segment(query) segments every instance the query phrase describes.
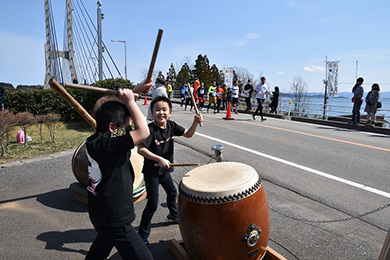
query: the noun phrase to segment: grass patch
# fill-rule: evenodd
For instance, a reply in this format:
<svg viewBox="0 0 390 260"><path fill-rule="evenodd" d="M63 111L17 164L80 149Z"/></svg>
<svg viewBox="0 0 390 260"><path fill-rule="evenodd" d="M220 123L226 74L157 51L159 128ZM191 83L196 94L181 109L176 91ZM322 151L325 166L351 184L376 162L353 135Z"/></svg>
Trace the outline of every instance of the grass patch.
<svg viewBox="0 0 390 260"><path fill-rule="evenodd" d="M94 129L84 121L75 121L73 122L58 122L56 128L55 140L54 144L50 138L49 130L45 125L43 128L43 136L44 142L42 146L40 143L40 137L38 128L34 125L30 126L27 130L27 134L32 137L32 141L28 143L27 147L24 147L24 144L20 144L16 142L17 131L21 129L17 126L11 131L9 133L9 145L5 156L0 158L0 164L11 161L42 156L57 152L64 151L78 147L84 140L94 132Z"/></svg>

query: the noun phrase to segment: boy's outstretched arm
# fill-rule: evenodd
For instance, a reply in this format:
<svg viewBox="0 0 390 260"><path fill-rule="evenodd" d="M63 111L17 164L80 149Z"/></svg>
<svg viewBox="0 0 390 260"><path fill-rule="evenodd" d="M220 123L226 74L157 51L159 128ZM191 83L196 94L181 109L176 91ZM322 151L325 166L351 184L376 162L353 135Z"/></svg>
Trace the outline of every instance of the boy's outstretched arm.
<svg viewBox="0 0 390 260"><path fill-rule="evenodd" d="M151 152L146 148L144 144L140 143L138 146L138 153L144 157L145 158L156 162L159 163L160 168L166 169L170 168L170 164L169 160L166 160L166 159Z"/></svg>
<svg viewBox="0 0 390 260"><path fill-rule="evenodd" d="M189 138L191 138L194 134L196 130L199 123L203 121L203 119L202 115L195 115L194 118L193 122L191 126L188 130L186 128L186 130L182 136Z"/></svg>
<svg viewBox="0 0 390 260"><path fill-rule="evenodd" d="M123 101L127 108L133 121L135 128L133 131L130 131L130 134L132 137L134 144L137 145L140 143L149 136L149 129L146 121L142 113L136 103L134 99L134 96L132 90L128 89L118 89L119 98Z"/></svg>

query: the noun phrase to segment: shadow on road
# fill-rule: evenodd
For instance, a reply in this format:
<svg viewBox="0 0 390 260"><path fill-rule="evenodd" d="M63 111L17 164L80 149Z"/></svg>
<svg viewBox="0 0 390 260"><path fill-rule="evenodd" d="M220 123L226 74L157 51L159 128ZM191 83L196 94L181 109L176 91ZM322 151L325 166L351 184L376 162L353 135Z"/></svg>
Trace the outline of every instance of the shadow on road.
<svg viewBox="0 0 390 260"><path fill-rule="evenodd" d="M54 250L66 252L72 252L79 253L83 255L87 255L87 251L83 250L78 250L67 247L67 244L80 243L92 243L95 239L97 232L93 229L79 229L77 230L71 230L62 232L56 231L46 232L38 235L36 239L47 243L46 244L45 249L50 250Z"/></svg>
<svg viewBox="0 0 390 260"><path fill-rule="evenodd" d="M34 198L39 202L48 207L66 211L75 212L87 212L87 206L74 200L71 191L68 189L61 189L59 190L53 191L46 193L33 195L0 201L0 205L3 204L31 199Z"/></svg>
<svg viewBox="0 0 390 260"><path fill-rule="evenodd" d="M388 134L387 136L381 135L368 135L368 137L375 138L390 138L390 137Z"/></svg>
<svg viewBox="0 0 390 260"><path fill-rule="evenodd" d="M320 129L331 130L341 132L355 132L358 130L352 129L337 128L327 127L316 127L316 129Z"/></svg>
<svg viewBox="0 0 390 260"><path fill-rule="evenodd" d="M76 250L72 244L81 243L89 243L89 247L94 240L97 234L94 229L78 229L61 232L57 231L53 231L42 233L37 236L37 240L41 241L46 242L45 249L48 250L55 250L59 251L66 252L78 253L82 255L87 255L88 251L82 249ZM158 243L151 244L150 249L155 260L175 259L169 248L169 241L160 240ZM122 259L119 253L114 253L109 259L111 260Z"/></svg>
<svg viewBox="0 0 390 260"><path fill-rule="evenodd" d="M48 207L61 210L73 212L87 212L87 206L74 200L73 201L72 192L68 189L59 189L61 190L57 190L42 194L35 196L37 197L37 201Z"/></svg>
<svg viewBox="0 0 390 260"><path fill-rule="evenodd" d="M152 252L153 258L155 260L159 260L176 259L174 255L171 252L169 248L169 241L161 240L157 243L151 244L150 247L150 251ZM123 258L118 254L120 253L116 253L110 257L109 260L120 260Z"/></svg>

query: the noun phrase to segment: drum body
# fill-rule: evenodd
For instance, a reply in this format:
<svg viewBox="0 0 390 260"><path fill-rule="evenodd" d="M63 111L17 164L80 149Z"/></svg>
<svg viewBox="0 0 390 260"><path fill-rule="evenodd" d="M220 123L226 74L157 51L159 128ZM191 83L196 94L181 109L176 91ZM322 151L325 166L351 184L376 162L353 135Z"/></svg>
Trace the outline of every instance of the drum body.
<svg viewBox="0 0 390 260"><path fill-rule="evenodd" d="M253 260L262 259L265 255L268 242L270 221L269 216L269 206L263 185L256 171L252 167L240 163L224 162L206 165L192 170L185 175L179 187L179 225L184 244L191 259L198 260L241 260L248 259Z"/></svg>
<svg viewBox="0 0 390 260"><path fill-rule="evenodd" d="M72 170L74 175L79 182L87 187L89 183L88 174L88 160L86 154L86 146L84 141L75 151L72 158ZM132 164L134 171L135 178L133 183L134 191L142 184L143 180L142 168L143 166L143 156L139 155L136 148L131 149L131 156L130 160Z"/></svg>

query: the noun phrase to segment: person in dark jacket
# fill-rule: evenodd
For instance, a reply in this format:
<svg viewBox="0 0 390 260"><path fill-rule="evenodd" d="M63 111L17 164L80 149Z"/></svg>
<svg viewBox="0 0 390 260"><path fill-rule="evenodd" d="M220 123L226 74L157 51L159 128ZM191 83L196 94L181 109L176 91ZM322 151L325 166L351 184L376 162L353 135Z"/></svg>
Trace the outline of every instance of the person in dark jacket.
<svg viewBox="0 0 390 260"><path fill-rule="evenodd" d="M361 77L359 77L356 81L356 83L352 90L353 95L352 102L354 103L352 113L352 119L350 123L354 125L360 123L360 109L363 102L362 97L363 99L364 91L362 85L364 81L365 80Z"/></svg>
<svg viewBox="0 0 390 260"><path fill-rule="evenodd" d="M379 85L376 83L375 82L372 86L372 87L371 91L369 91L365 99L366 104L365 109L364 111L367 112L367 125L370 126L375 126L377 107L377 103L380 97L380 92L379 94L380 89Z"/></svg>
<svg viewBox="0 0 390 260"><path fill-rule="evenodd" d="M270 113L274 113L277 114L277 108L279 100L279 88L280 87L276 86L275 85L274 92L272 92L271 102L269 106L271 108Z"/></svg>
<svg viewBox="0 0 390 260"><path fill-rule="evenodd" d="M254 88L252 84L251 85L251 80L249 79L247 84L244 87L241 93L241 96L246 98L245 99L247 108L246 109L247 111L251 111L252 110L251 99Z"/></svg>

